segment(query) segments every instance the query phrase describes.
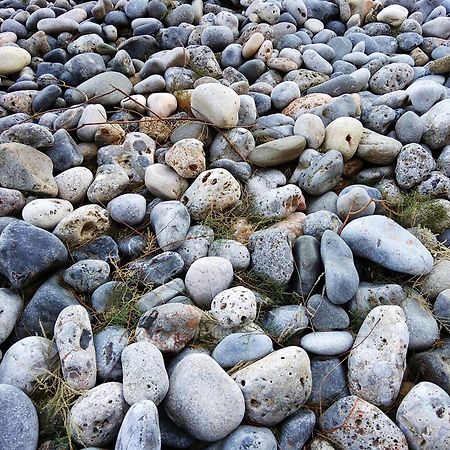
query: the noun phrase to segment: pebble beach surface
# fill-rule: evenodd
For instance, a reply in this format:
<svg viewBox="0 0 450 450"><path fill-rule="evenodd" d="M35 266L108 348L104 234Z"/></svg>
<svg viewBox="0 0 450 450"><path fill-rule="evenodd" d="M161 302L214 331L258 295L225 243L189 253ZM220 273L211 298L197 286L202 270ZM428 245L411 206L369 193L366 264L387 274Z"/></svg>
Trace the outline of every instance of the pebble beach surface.
<svg viewBox="0 0 450 450"><path fill-rule="evenodd" d="M446 450L450 444L450 0L0 0L0 450L201 450Z"/></svg>

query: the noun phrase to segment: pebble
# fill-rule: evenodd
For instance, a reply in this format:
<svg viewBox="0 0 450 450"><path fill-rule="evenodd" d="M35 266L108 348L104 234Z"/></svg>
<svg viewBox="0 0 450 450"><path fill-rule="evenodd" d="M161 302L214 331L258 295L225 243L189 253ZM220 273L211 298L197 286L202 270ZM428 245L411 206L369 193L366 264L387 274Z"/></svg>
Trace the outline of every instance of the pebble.
<svg viewBox="0 0 450 450"><path fill-rule="evenodd" d="M352 346L354 338L349 332L343 331L325 331L323 332L316 332L307 334L302 337L300 343L301 347L308 351L308 352L324 356L330 356L339 355L348 351Z"/></svg>
<svg viewBox="0 0 450 450"><path fill-rule="evenodd" d="M123 395L125 400L130 406L146 400L151 400L154 404L159 405L167 393L169 386L169 379L164 366L164 362L162 354L156 346L149 342L142 341L126 346L121 353L121 358L123 374Z"/></svg>
<svg viewBox="0 0 450 450"><path fill-rule="evenodd" d="M209 247L208 252L208 256L215 256L224 258L229 260L233 267L233 271L238 271L243 270L249 267L250 263L250 254L248 248L243 244L237 241L228 239L216 239Z"/></svg>
<svg viewBox="0 0 450 450"><path fill-rule="evenodd" d="M271 339L266 334L249 332L245 333L239 332L241 333L234 333L227 336L215 347L211 355L213 359L217 361L222 368L227 369L233 367L242 362L251 362L260 359L273 351L273 345Z"/></svg>
<svg viewBox="0 0 450 450"><path fill-rule="evenodd" d="M125 328L118 326L107 326L102 330L93 335L96 356L97 372L98 379L105 381L118 381L122 379L123 374L121 360L121 354L124 348L127 346L129 338L129 333Z"/></svg>
<svg viewBox="0 0 450 450"><path fill-rule="evenodd" d="M26 394L16 387L8 384L0 384L0 395L2 399L0 406L0 424L3 431L0 436L0 447L6 449L13 449L34 450L38 447L39 427L38 417L35 406Z"/></svg>
<svg viewBox="0 0 450 450"><path fill-rule="evenodd" d="M107 382L86 391L83 396L79 397L71 408L69 418L70 433L73 439L79 444L84 446L105 447L115 440L128 408L124 400L122 392L122 384L118 382ZM97 424L103 424L100 428Z"/></svg>
<svg viewBox="0 0 450 450"><path fill-rule="evenodd" d="M147 167L145 174L145 184L148 190L154 195L166 200L179 200L188 187L189 185L188 181L181 177L171 168L163 164L156 163Z"/></svg>
<svg viewBox="0 0 450 450"><path fill-rule="evenodd" d="M94 388L96 381L96 359L91 326L87 311L80 305L68 306L61 311L56 321L54 330L55 338L55 342L59 353L64 380L75 390L84 390Z"/></svg>
<svg viewBox="0 0 450 450"><path fill-rule="evenodd" d="M356 255L362 257L366 258L396 272L406 273L411 275L426 274L431 272L433 265L433 258L427 249L422 245L418 239L391 219L383 216L375 215L355 219L345 226L341 234L341 237Z"/></svg>
<svg viewBox="0 0 450 450"><path fill-rule="evenodd" d="M191 98L191 108L194 115L198 118L207 121L220 128L227 128L236 126L238 122L239 104L240 106L239 96L231 89L225 86L214 83L207 83L196 87ZM216 108L217 103L221 105L220 109Z"/></svg>
<svg viewBox="0 0 450 450"><path fill-rule="evenodd" d="M329 301L327 297L316 293L309 298L306 306L307 312L312 326L315 331L329 331L345 329L349 326L350 319L346 311L342 308Z"/></svg>
<svg viewBox="0 0 450 450"><path fill-rule="evenodd" d="M127 412L120 428L115 445L115 449L120 450L129 450L133 449L137 450L156 449L161 447L161 435L159 425L158 411L154 403L150 400L144 400L133 404Z"/></svg>
<svg viewBox="0 0 450 450"><path fill-rule="evenodd" d="M320 251L325 273L325 284L326 294L329 300L335 304L342 304L348 302L355 294L359 284L359 276L354 264L353 255L351 250L344 240L339 237L336 233L330 230L325 230L322 236Z"/></svg>
<svg viewBox="0 0 450 450"><path fill-rule="evenodd" d="M58 238L72 246L76 246L87 242L104 234L110 227L110 221L108 213L106 210L97 205L86 205L78 208L61 220L55 228L54 233Z"/></svg>
<svg viewBox="0 0 450 450"><path fill-rule="evenodd" d="M336 443L340 446L349 450L356 450L362 448L372 448L380 445L386 448L392 448L404 450L408 450L408 445L404 436L400 429L380 409L368 402L352 394L337 401L322 414L319 419L319 425L325 437Z"/></svg>
<svg viewBox="0 0 450 450"><path fill-rule="evenodd" d="M23 302L22 298L9 288L0 288L0 344L6 340L13 330L17 320L21 314L23 309Z"/></svg>
<svg viewBox="0 0 450 450"><path fill-rule="evenodd" d="M53 168L53 163L49 157L30 146L18 143L6 143L0 145L0 164L2 168L0 176L0 183L2 187L38 194L52 196L56 196L58 189L52 174Z"/></svg>
<svg viewBox="0 0 450 450"><path fill-rule="evenodd" d="M257 307L255 295L251 290L241 286L238 286L221 292L214 297L211 303L211 313L223 328L232 328L245 325L255 320L257 312Z"/></svg>
<svg viewBox="0 0 450 450"><path fill-rule="evenodd" d="M245 417L252 422L264 426L273 426L300 409L311 394L311 375L309 358L305 351L299 347L290 346L273 352L261 359L234 373L232 377L241 390L245 399Z"/></svg>
<svg viewBox="0 0 450 450"><path fill-rule="evenodd" d="M238 386L211 357L203 354L192 354L182 359L175 367L170 377L170 387L164 405L165 411L173 421L198 439L205 441L212 442L222 439L238 427L244 416L245 407L244 402L244 397Z"/></svg>
<svg viewBox="0 0 450 450"><path fill-rule="evenodd" d="M363 126L358 120L351 117L342 117L334 120L326 127L324 141L322 147L325 151L332 150L336 150L342 153L344 160L347 161L355 154L363 134Z"/></svg>
<svg viewBox="0 0 450 450"><path fill-rule="evenodd" d="M258 274L271 280L280 285L286 285L289 281L294 270L294 261L288 233L284 230L280 229L265 229L252 234L249 241L249 249L251 256L251 268Z"/></svg>
<svg viewBox="0 0 450 450"><path fill-rule="evenodd" d="M9 280L13 287L20 289L37 280L44 275L63 266L66 262L68 257L68 253L64 245L58 238L47 231L22 221L16 221L7 226L0 235L0 272Z"/></svg>
<svg viewBox="0 0 450 450"><path fill-rule="evenodd" d="M9 75L20 72L23 68L30 64L31 60L31 55L25 50L21 48L16 47L2 46L0 49L0 74L4 76Z"/></svg>
<svg viewBox="0 0 450 450"><path fill-rule="evenodd" d="M294 134L302 136L305 138L307 148L318 149L324 141L325 137L325 128L323 123L321 119L317 116L313 114L306 113L299 116L295 123L294 128Z"/></svg>
<svg viewBox="0 0 450 450"><path fill-rule="evenodd" d="M123 194L113 199L108 203L107 208L108 211L112 220L125 225L132 226L138 225L144 219L146 212L146 199L142 195L129 193L131 194Z"/></svg>
<svg viewBox="0 0 450 450"><path fill-rule="evenodd" d="M69 201L56 199L38 199L30 202L22 209L22 216L25 221L37 227L47 230L51 230L65 217L73 211L73 206Z"/></svg>
<svg viewBox="0 0 450 450"><path fill-rule="evenodd" d="M64 282L78 292L85 293L91 293L101 285L109 280L110 271L110 267L108 263L104 261L96 259L84 259L74 264L67 269L65 271L63 276Z"/></svg>
<svg viewBox="0 0 450 450"><path fill-rule="evenodd" d="M224 439L213 445L207 448L210 450L242 448L244 446L250 449L273 450L277 450L277 441L273 433L269 428L261 427L257 427L249 425L240 425L237 429Z"/></svg>
<svg viewBox="0 0 450 450"><path fill-rule="evenodd" d="M182 177L188 179L197 177L202 172L206 171L206 164L204 151L202 142L196 139L181 139L174 144L168 151L165 156L165 162Z"/></svg>
<svg viewBox="0 0 450 450"><path fill-rule="evenodd" d="M177 303L175 302L162 305L149 309L139 320L136 331L136 337L138 341L144 340L153 343L161 352L179 352L190 342L194 339L198 332L200 321L202 317L202 313L200 309L189 304Z"/></svg>
<svg viewBox="0 0 450 450"><path fill-rule="evenodd" d="M296 448L302 448L306 443L312 434L316 421L314 413L307 409L301 409L289 417L283 422L280 431L279 444L280 450L292 450Z"/></svg>
<svg viewBox="0 0 450 450"><path fill-rule="evenodd" d="M203 218L212 210L220 211L233 206L238 202L241 196L241 189L237 180L226 169L211 169L201 173L185 191L180 201L186 205L193 219L199 219Z"/></svg>
<svg viewBox="0 0 450 450"><path fill-rule="evenodd" d="M445 391L435 384L428 382L422 382L415 385L407 394L400 404L396 414L396 420L400 428L404 434L411 448L416 449L423 447L430 448L446 448L450 443L450 431L447 425L450 417L450 397Z"/></svg>
<svg viewBox="0 0 450 450"><path fill-rule="evenodd" d="M57 355L57 351L51 340L38 336L31 336L20 340L11 346L5 354L0 364L0 383L5 384L12 385L18 388L28 395L32 394L37 387L38 381L50 371Z"/></svg>
<svg viewBox="0 0 450 450"><path fill-rule="evenodd" d="M215 296L229 288L233 280L233 266L226 258L212 256L201 258L193 262L186 274L185 282L186 288L194 303L201 308L206 309L210 309L212 300Z"/></svg>
<svg viewBox="0 0 450 450"><path fill-rule="evenodd" d="M337 214L344 222L345 220L350 221L356 218L372 215L376 209L376 204L365 189L361 187L356 187L350 186L350 189L346 192L342 191L338 197L336 204Z"/></svg>
<svg viewBox="0 0 450 450"><path fill-rule="evenodd" d="M249 161L257 166L266 167L274 166L295 160L300 155L304 148L306 143L304 136L290 136L284 138L275 140L265 144L260 145L250 152L249 157Z"/></svg>
<svg viewBox="0 0 450 450"><path fill-rule="evenodd" d="M377 406L387 407L393 404L399 393L406 366L406 357L409 341L409 333L405 316L402 309L397 305L376 306L369 312L360 329L354 343L348 359L349 376L349 387L351 393ZM372 379L383 380L380 384L374 385Z"/></svg>

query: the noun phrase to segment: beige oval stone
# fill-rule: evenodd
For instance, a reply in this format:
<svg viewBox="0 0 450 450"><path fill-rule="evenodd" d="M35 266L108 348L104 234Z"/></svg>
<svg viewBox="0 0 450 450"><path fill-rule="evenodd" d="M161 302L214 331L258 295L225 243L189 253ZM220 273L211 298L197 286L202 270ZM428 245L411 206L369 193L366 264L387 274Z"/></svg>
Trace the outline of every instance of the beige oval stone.
<svg viewBox="0 0 450 450"><path fill-rule="evenodd" d="M19 47L5 46L0 48L0 75L8 75L13 74L19 72L26 66L31 63L31 55L25 50Z"/></svg>
<svg viewBox="0 0 450 450"><path fill-rule="evenodd" d="M150 112L159 117L168 117L172 114L177 111L177 98L173 94L167 93L151 93L147 100L147 105L149 109L149 113L151 116Z"/></svg>
<svg viewBox="0 0 450 450"><path fill-rule="evenodd" d="M331 122L325 129L325 139L322 147L324 151L335 150L339 151L343 156L344 160L348 161L355 153L362 137L363 133L363 127L360 121L354 118L348 117L339 117Z"/></svg>
<svg viewBox="0 0 450 450"><path fill-rule="evenodd" d="M176 200L180 198L189 186L189 182L180 176L171 168L163 164L156 163L158 164L153 164L147 167L145 174L145 183L148 190L155 196L168 200Z"/></svg>
<svg viewBox="0 0 450 450"><path fill-rule="evenodd" d="M252 35L251 36L245 44L242 50L242 56L247 59L251 58L253 56L257 53L264 41L264 37L262 33L257 32Z"/></svg>
<svg viewBox="0 0 450 450"><path fill-rule="evenodd" d="M225 86L215 83L208 83L196 87L192 95L191 102L191 108L195 117L202 119L213 124L221 128L233 127L237 125L240 105L240 100L238 95L231 89Z"/></svg>
<svg viewBox="0 0 450 450"><path fill-rule="evenodd" d="M317 93L313 93L296 99L289 104L282 112L286 115L296 120L300 116L305 113L308 113L312 110L316 108L332 102L333 98L327 94Z"/></svg>
<svg viewBox="0 0 450 450"><path fill-rule="evenodd" d="M71 247L77 246L87 242L106 233L110 226L110 219L107 210L97 205L86 205L76 209L71 213L59 222L53 233L66 244Z"/></svg>

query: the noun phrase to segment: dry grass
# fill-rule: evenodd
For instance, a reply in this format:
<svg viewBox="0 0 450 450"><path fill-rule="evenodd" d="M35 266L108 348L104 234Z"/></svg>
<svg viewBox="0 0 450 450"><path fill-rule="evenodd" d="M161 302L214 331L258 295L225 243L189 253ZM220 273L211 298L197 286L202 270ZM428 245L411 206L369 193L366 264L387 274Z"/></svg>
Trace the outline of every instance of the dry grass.
<svg viewBox="0 0 450 450"><path fill-rule="evenodd" d="M40 437L42 441L49 440L58 448L64 449L75 450L76 448L72 441L69 424L70 412L71 407L82 392L74 389L63 379L59 363L39 378L38 378L35 391L30 395L36 407L38 414L40 426Z"/></svg>

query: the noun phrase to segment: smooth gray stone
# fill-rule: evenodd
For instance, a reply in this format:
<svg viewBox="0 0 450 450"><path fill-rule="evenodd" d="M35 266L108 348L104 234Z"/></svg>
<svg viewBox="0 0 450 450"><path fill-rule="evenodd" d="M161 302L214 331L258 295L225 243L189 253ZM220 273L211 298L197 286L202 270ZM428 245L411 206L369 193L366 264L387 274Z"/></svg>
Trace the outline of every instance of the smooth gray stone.
<svg viewBox="0 0 450 450"><path fill-rule="evenodd" d="M412 111L407 111L398 119L395 125L395 130L398 140L403 144L415 143L419 143L421 139L423 132L423 124L418 115Z"/></svg>
<svg viewBox="0 0 450 450"><path fill-rule="evenodd" d="M277 441L273 433L269 428L252 426L250 425L241 425L226 438L208 447L207 450L277 450Z"/></svg>
<svg viewBox="0 0 450 450"><path fill-rule="evenodd" d="M306 308L312 328L316 331L323 331L344 330L349 326L350 322L349 316L344 309L330 302L326 296L317 294L310 297L307 303Z"/></svg>
<svg viewBox="0 0 450 450"><path fill-rule="evenodd" d="M20 289L28 285L42 276L57 269L66 263L68 256L67 250L63 243L55 236L51 233L22 221L13 222L4 229L0 236L0 272L7 277L13 286Z"/></svg>
<svg viewBox="0 0 450 450"><path fill-rule="evenodd" d="M323 235L326 230L330 230L338 233L343 225L341 221L337 215L331 212L324 210L320 210L305 217L303 231L305 235L309 235L315 237L317 240L321 240Z"/></svg>
<svg viewBox="0 0 450 450"><path fill-rule="evenodd" d="M304 235L297 238L294 244L293 253L295 263L295 267L293 277L293 286L295 291L304 298L308 297L315 286L323 269L320 253L320 242L313 236Z"/></svg>
<svg viewBox="0 0 450 450"><path fill-rule="evenodd" d="M258 332L252 333L234 333L227 336L216 346L211 356L218 362L220 366L226 369L233 367L242 362L250 362L261 358L265 356L273 350L273 345L269 336Z"/></svg>
<svg viewBox="0 0 450 450"><path fill-rule="evenodd" d="M339 304L347 303L355 294L359 284L359 276L354 263L352 251L344 241L334 232L330 230L326 230L322 236L321 245L321 256L325 271L325 284L327 296L332 303Z"/></svg>
<svg viewBox="0 0 450 450"><path fill-rule="evenodd" d="M123 349L128 345L129 335L128 331L124 328L120 326L108 326L95 334L93 338L96 356L97 368L97 377L103 381L122 381L122 375L121 354Z"/></svg>
<svg viewBox="0 0 450 450"><path fill-rule="evenodd" d="M24 310L17 325L16 332L18 338L22 338L32 335L44 335L48 338L52 338L55 323L59 314L65 307L79 304L73 293L63 285L61 276L56 274L45 281L37 290Z"/></svg>
<svg viewBox="0 0 450 450"><path fill-rule="evenodd" d="M299 187L310 195L321 195L333 189L340 181L343 171L344 164L342 154L336 150L331 150L323 155L319 155L311 161L309 167L300 171L298 183Z"/></svg>
<svg viewBox="0 0 450 450"><path fill-rule="evenodd" d="M335 192L330 191L318 197L310 197L307 207L307 215L321 210L326 210L335 214L337 214L337 209L336 205L338 196Z"/></svg>
<svg viewBox="0 0 450 450"><path fill-rule="evenodd" d="M444 326L450 329L450 288L441 292L437 297L434 303L433 308L433 313L437 320Z"/></svg>
<svg viewBox="0 0 450 450"><path fill-rule="evenodd" d="M178 363L171 374L169 391L165 400L165 410L169 417L177 424L199 439L212 442L222 439L236 429L243 419L245 408L243 394L237 385L210 356L202 354L194 354L187 356Z"/></svg>
<svg viewBox="0 0 450 450"><path fill-rule="evenodd" d="M311 360L312 386L312 392L308 402L310 404L328 406L338 399L349 395L346 376L342 362L336 357L327 358L321 357L316 357Z"/></svg>
<svg viewBox="0 0 450 450"><path fill-rule="evenodd" d="M251 267L258 275L269 278L270 280L281 285L285 285L289 282L294 270L294 260L288 234L287 231L280 229L265 229L252 234L249 241L249 250L251 254L252 262Z"/></svg>
<svg viewBox="0 0 450 450"><path fill-rule="evenodd" d="M164 251L169 250L174 250L181 246L185 240L191 223L189 212L186 207L180 201L167 201L160 203L153 208L150 215L150 221L156 236L158 244Z"/></svg>
<svg viewBox="0 0 450 450"><path fill-rule="evenodd" d="M54 142L50 149L45 152L51 158L55 172L62 172L73 167L81 165L83 161L83 155L80 149L69 133L64 129L58 129L54 135Z"/></svg>
<svg viewBox="0 0 450 450"><path fill-rule="evenodd" d="M93 77L77 86L76 90L72 89L67 91L65 96L67 101L71 104L83 103L87 96L90 100L95 96L95 103L98 103L104 106L111 106L118 105L127 95L131 94L132 88L131 81L123 74L116 72L104 72Z"/></svg>
<svg viewBox="0 0 450 450"><path fill-rule="evenodd" d="M111 264L117 264L120 260L117 244L111 236L104 235L89 242L71 251L71 255L74 261L77 262L88 259L102 260Z"/></svg>
<svg viewBox="0 0 450 450"><path fill-rule="evenodd" d="M406 295L401 286L396 284L376 284L365 282L361 282L355 295L349 304L349 310L353 316L361 320L364 320L370 310L378 306L385 305L395 305L400 306L402 302L406 299Z"/></svg>
<svg viewBox="0 0 450 450"><path fill-rule="evenodd" d="M104 261L89 259L88 259L77 262L65 270L63 277L65 283L72 287L75 291L83 293L91 293L101 285L109 280L110 268L109 264Z"/></svg>
<svg viewBox="0 0 450 450"><path fill-rule="evenodd" d="M437 321L432 314L427 308L423 306L421 302L426 302L425 299L411 295L400 305L404 312L409 333L409 339L408 350L423 350L432 347L435 342L439 339L439 326Z"/></svg>
<svg viewBox="0 0 450 450"><path fill-rule="evenodd" d="M308 325L308 318L304 306L300 305L284 305L272 309L265 314L261 325L268 335L272 336L280 340L285 340L303 331Z"/></svg>
<svg viewBox="0 0 450 450"><path fill-rule="evenodd" d="M247 268L250 264L250 255L249 251L245 245L237 241L229 239L216 239L209 247L208 256L215 256L222 257L230 261L235 271L243 270Z"/></svg>
<svg viewBox="0 0 450 450"><path fill-rule="evenodd" d="M392 220L386 217L378 215L373 215L355 219L345 226L341 234L341 237L356 255L368 259L394 271L413 275L426 274L431 272L433 265L433 258L429 251L410 233Z"/></svg>
<svg viewBox="0 0 450 450"><path fill-rule="evenodd" d="M0 384L0 428L2 431L0 434L0 448L6 450L36 450L38 445L39 425L37 413L35 408L28 396L15 386L4 384Z"/></svg>
<svg viewBox="0 0 450 450"><path fill-rule="evenodd" d="M310 410L306 409L302 409L287 418L281 425L278 445L279 445L280 450L295 450L302 449L311 436L316 422L315 414ZM313 375L313 386L314 384L314 373Z"/></svg>
<svg viewBox="0 0 450 450"><path fill-rule="evenodd" d="M172 299L177 296L181 294L185 291L185 286L183 280L179 277L144 294L141 298L136 305L140 311L144 312L154 307L167 303Z"/></svg>
<svg viewBox="0 0 450 450"><path fill-rule="evenodd" d="M170 448L179 449L188 449L192 447L198 440L192 436L182 429L169 419L163 408L160 408L158 412L159 412L159 424L160 428L161 438L162 445Z"/></svg>
<svg viewBox="0 0 450 450"><path fill-rule="evenodd" d="M167 251L152 258L150 257L143 258L142 260L131 263L129 269L135 271L140 281L144 284L152 284L161 285L166 283L172 279L177 277L182 271L184 267L184 262L181 256L177 253L171 251Z"/></svg>
<svg viewBox="0 0 450 450"><path fill-rule="evenodd" d="M417 353L411 356L408 362L409 368L414 373L418 374L419 379L422 380L431 382L439 386L443 389L450 395L450 338L447 337L443 339L442 346L425 352Z"/></svg>
<svg viewBox="0 0 450 450"><path fill-rule="evenodd" d="M127 412L120 428L115 445L115 450L157 450L161 448L161 435L159 427L158 411L156 405L150 400L143 400L133 404Z"/></svg>

